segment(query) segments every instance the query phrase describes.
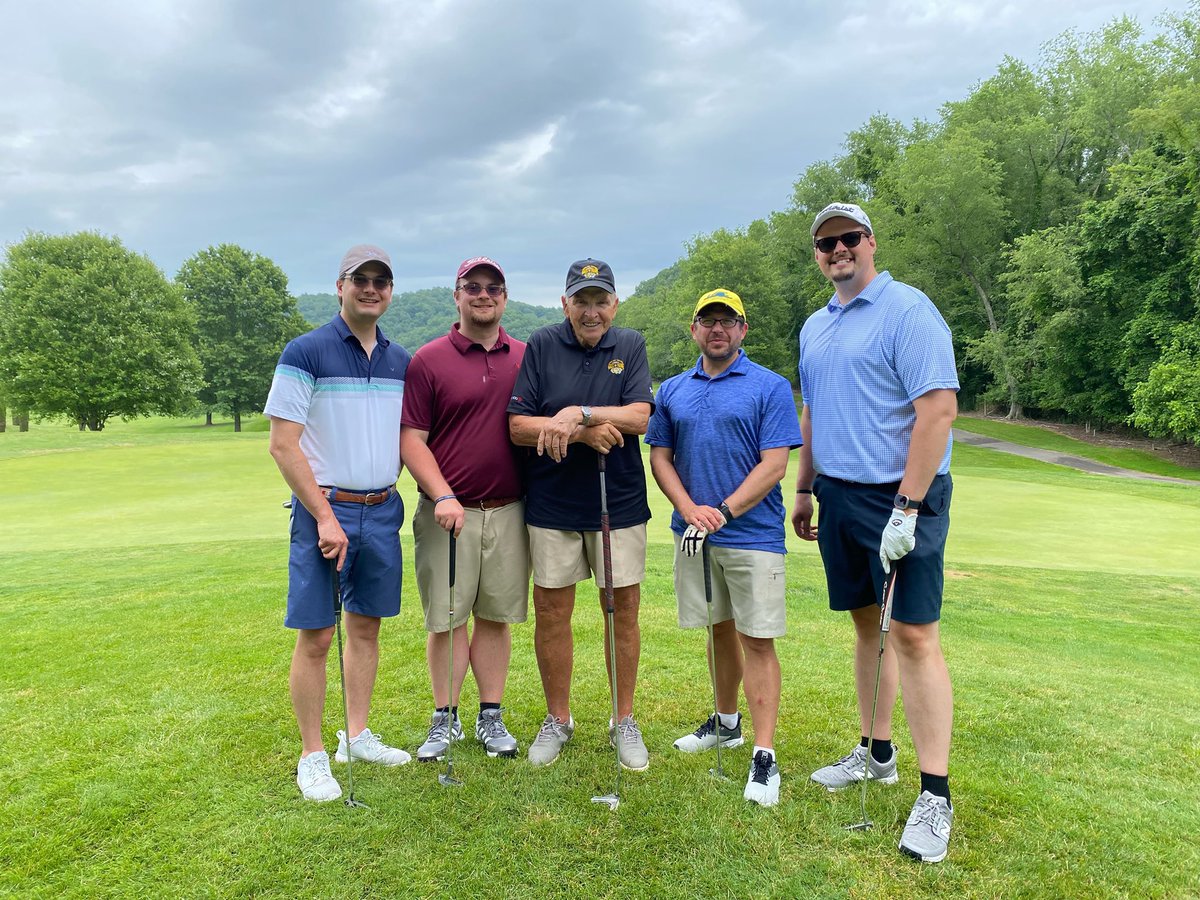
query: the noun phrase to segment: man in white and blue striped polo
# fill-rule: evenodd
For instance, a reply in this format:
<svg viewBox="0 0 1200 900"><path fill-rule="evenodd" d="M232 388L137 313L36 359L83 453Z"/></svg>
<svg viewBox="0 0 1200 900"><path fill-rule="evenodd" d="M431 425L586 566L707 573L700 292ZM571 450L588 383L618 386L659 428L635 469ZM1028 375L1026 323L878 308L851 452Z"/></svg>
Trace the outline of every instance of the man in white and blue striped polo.
<svg viewBox="0 0 1200 900"><path fill-rule="evenodd" d="M398 766L411 760L405 751L388 746L365 726L378 665L378 635L381 619L399 614L401 567L399 533L405 510L394 486L401 470L399 439L403 388L410 353L384 336L377 323L392 301L393 275L389 256L376 246L357 245L344 254L336 283L340 311L330 322L288 343L280 357L264 412L271 418L270 451L293 494L286 626L299 630L290 673L291 697L303 744L296 779L304 798L324 802L342 795L322 743L321 724L326 692L326 659L335 627L331 564L336 564L342 592L347 637L345 665L348 734L338 731L337 761L357 760Z"/></svg>
<svg viewBox="0 0 1200 900"><path fill-rule="evenodd" d="M953 815L947 776L953 711L951 683L940 645L939 624L943 584L944 547L949 525L951 424L956 415L958 383L950 329L927 295L874 269L876 238L867 215L857 204L833 203L817 214L812 227L816 263L835 288L834 296L805 322L800 335L801 424L803 439L792 524L800 538L819 541L832 609L850 612L856 631L855 674L862 740L849 755L814 772L811 779L833 791L848 787L865 777L889 784L897 781L896 753L891 741L891 720L899 683L903 685L904 706L921 773L921 791L898 846L905 853L931 863L945 858ZM882 663L878 710L868 766L867 751L880 633L879 600L884 577L897 565L891 635ZM820 505L819 531L813 524L813 494Z"/></svg>

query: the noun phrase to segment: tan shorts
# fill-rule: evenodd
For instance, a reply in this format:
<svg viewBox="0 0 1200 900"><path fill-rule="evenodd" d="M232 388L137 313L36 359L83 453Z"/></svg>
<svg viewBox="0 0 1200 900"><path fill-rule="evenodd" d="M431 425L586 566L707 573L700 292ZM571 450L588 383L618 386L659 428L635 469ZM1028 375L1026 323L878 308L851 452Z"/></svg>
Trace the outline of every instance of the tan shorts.
<svg viewBox="0 0 1200 900"><path fill-rule="evenodd" d="M712 596L712 619L715 624L733 618L737 631L750 637L775 638L785 635L786 591L784 554L710 546L710 561ZM679 625L684 628L701 628L707 625L702 556L688 557L675 545L674 575Z"/></svg>
<svg viewBox="0 0 1200 900"><path fill-rule="evenodd" d="M544 588L559 588L573 585L594 575L597 586L603 589L602 532L561 531L533 526L528 526L530 548L535 584ZM646 524L610 530L610 545L614 588L639 584L644 580L647 537Z"/></svg>
<svg viewBox="0 0 1200 900"><path fill-rule="evenodd" d="M527 620L529 577L529 547L524 522L524 503L520 501L491 510L467 509L463 528L456 541L454 612L455 627L465 623L473 612L479 618L502 623L519 623ZM421 495L413 520L416 577L425 617L425 629L431 632L447 632L449 615L449 536L435 521L432 502Z"/></svg>

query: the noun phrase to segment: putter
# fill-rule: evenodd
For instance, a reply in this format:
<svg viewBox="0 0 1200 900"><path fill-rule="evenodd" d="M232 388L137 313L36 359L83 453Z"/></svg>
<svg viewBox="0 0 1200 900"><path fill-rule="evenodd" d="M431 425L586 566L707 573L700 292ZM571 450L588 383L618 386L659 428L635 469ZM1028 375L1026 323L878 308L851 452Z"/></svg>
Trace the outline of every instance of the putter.
<svg viewBox="0 0 1200 900"><path fill-rule="evenodd" d="M369 809L368 806L355 798L353 775L353 759L348 724L348 712L345 683L342 632L341 626L342 608L340 579L336 559L329 560L332 576L333 597L337 642L339 671L341 686L344 726L344 733L347 745L348 791L343 803L348 807Z"/></svg>
<svg viewBox="0 0 1200 900"><path fill-rule="evenodd" d="M722 744L720 732L720 718L717 699L717 656L711 611L712 601L712 591L709 546L707 540L702 544L702 561L705 596L708 621L708 640L712 663L711 672L713 699L714 733L716 737L717 764L715 769L709 769L710 774L718 779L726 781L730 780L723 771L722 758Z"/></svg>
<svg viewBox="0 0 1200 900"><path fill-rule="evenodd" d="M446 770L438 776L439 783L444 786L462 786L463 782L453 776L452 752L454 716L453 691L453 676L454 658L453 654L454 612L454 593L456 566L456 539L454 533L449 531L449 562L448 569L449 591L449 630L448 699L448 724L446 758Z"/></svg>
<svg viewBox="0 0 1200 900"><path fill-rule="evenodd" d="M866 798L874 728L878 699L880 676L887 635L890 628L895 583L898 571L898 561L893 561L890 572L885 576L880 621L880 642L868 742L861 787L860 802L862 821L844 826L849 831L869 830L874 824L868 819L866 809Z"/></svg>
<svg viewBox="0 0 1200 900"><path fill-rule="evenodd" d="M609 638L609 659L611 674L612 719L614 727L618 724L616 643L614 609L614 598L612 584L612 568L609 521L606 488L606 458L604 454L598 454L601 512L601 525L605 604ZM616 762L616 774L614 791L610 794L592 797L590 802L608 805L609 809L615 811L619 805L621 770L619 747L619 740L613 742Z"/></svg>

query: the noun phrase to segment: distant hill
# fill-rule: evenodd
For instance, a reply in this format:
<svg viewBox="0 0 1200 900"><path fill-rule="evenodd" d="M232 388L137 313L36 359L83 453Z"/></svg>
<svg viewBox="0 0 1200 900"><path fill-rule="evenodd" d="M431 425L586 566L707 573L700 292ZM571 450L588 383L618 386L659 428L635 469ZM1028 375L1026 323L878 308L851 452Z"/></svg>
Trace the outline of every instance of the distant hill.
<svg viewBox="0 0 1200 900"><path fill-rule="evenodd" d="M411 351L446 332L457 319L452 290L447 286L395 294L388 310L381 319L380 325L386 335ZM504 329L515 338L525 340L536 327L561 321L563 316L561 307L547 307L509 300L503 319ZM300 314L314 326L326 323L337 313L338 306L336 294L300 294L296 299Z"/></svg>

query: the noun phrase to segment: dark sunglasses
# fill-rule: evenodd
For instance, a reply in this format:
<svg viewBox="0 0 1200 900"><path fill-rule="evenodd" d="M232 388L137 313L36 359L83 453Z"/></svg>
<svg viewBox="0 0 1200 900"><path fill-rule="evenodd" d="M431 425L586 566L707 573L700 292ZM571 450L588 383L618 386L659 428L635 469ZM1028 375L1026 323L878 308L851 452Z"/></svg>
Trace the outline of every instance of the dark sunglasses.
<svg viewBox="0 0 1200 900"><path fill-rule="evenodd" d="M821 253L830 253L834 251L840 241L848 250L858 246L863 237L869 236L867 232L861 231L853 231L839 235L823 237L814 239L814 245Z"/></svg>
<svg viewBox="0 0 1200 900"><path fill-rule="evenodd" d="M485 292L492 298L498 298L504 294L506 289L505 285L501 284L492 284L484 285L474 282L470 282L460 285L458 289L472 297L476 297Z"/></svg>
<svg viewBox="0 0 1200 900"><path fill-rule="evenodd" d="M393 284L393 280L382 276L368 276L361 274L353 274L345 276L345 280L351 281L357 288L365 288L369 283L378 291L383 291Z"/></svg>

